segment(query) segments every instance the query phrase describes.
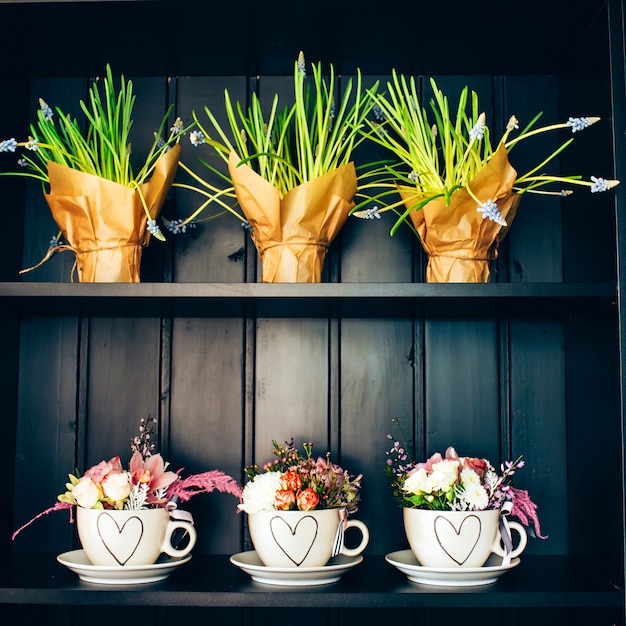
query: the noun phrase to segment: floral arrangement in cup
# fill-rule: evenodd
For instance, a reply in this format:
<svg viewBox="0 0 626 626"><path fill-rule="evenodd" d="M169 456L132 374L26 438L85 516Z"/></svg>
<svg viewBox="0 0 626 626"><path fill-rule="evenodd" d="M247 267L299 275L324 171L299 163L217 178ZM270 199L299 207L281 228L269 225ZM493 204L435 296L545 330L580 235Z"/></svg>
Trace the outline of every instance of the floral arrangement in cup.
<svg viewBox="0 0 626 626"><path fill-rule="evenodd" d="M572 194L572 189L561 189L562 185L586 187L593 193L606 191L618 185L620 181L591 176L591 180L584 180L578 175L564 176L546 173L545 168L574 141L574 137L569 138L550 154L541 156L536 165L521 175L509 163L509 154L518 144L546 132L565 130L576 133L599 121L599 117L570 117L566 122L535 127L542 114L537 114L518 134L519 120L511 116L500 139L493 144L485 113L480 111L478 95L466 86L461 92L457 106L452 105L433 79L429 80L435 97L430 102L430 113L420 102L414 77L408 78L393 71L386 92L373 92L369 94L375 105L375 119L368 119L369 130L365 134L369 140L383 149L390 159L369 172L375 181L367 186L383 189L351 210L356 217L374 219L387 210L399 216L391 230L391 236L405 222L418 237L429 257L428 282L487 282L489 275L488 262L496 258L498 245L511 225L522 195L539 193L561 197ZM379 201L383 206L365 207Z"/></svg>
<svg viewBox="0 0 626 626"><path fill-rule="evenodd" d="M293 510L310 511L318 509L344 508L348 514L357 511L359 501L362 475L354 476L331 461L329 452L324 456L313 457L313 443L303 443L304 455L293 445L293 441L283 444L272 441L272 451L276 459L265 464L261 470L257 464L243 468L248 481L243 488L239 510L252 514L262 510Z"/></svg>
<svg viewBox="0 0 626 626"><path fill-rule="evenodd" d="M198 147L204 144L225 163L227 173L203 160L199 161L218 182L203 177L181 162L180 166L192 179L190 183L177 181L175 187L189 189L205 198L195 211L175 226L180 228L196 220L207 207L217 207L238 217L249 229L263 263L263 282L319 282L326 250L348 217L357 189L357 173L352 161L354 150L365 138L361 132L374 103L362 87L361 74L357 70L356 83L351 78L344 82L340 101L334 100L337 87L333 66L329 67L328 78L324 77L321 63L312 64L312 78L307 76L304 54L300 51L293 73L294 103L279 109L279 95L275 94L268 112L264 110L257 94L253 93L246 109L239 103L233 104L229 92L225 91L225 108L229 129L223 128L208 107L204 108L208 123L201 121L194 110L193 116L196 126L189 136L192 144Z"/></svg>
<svg viewBox="0 0 626 626"><path fill-rule="evenodd" d="M533 526L537 537L542 538L536 503L531 500L528 491L512 487L511 480L516 471L526 465L522 458L502 463L499 474L487 458L459 456L453 447L448 447L444 455L435 452L427 461L417 463L411 460L405 446L391 436L387 436L394 444L386 452L386 472L389 479L394 497L401 507L445 511L478 511L496 509L507 513L518 519L525 526Z"/></svg>
<svg viewBox="0 0 626 626"><path fill-rule="evenodd" d="M123 468L119 455L89 468L82 476L78 471L69 475L66 491L57 497L58 501L55 505L45 510L14 532L13 539L25 528L44 515L59 510L69 510L71 519L74 506L91 509L132 510L163 508L172 511L196 495L218 491L240 498L241 490L235 479L219 470L213 470L183 478L180 469L174 472L169 469L169 465L155 449L156 445L153 440L156 419L140 420L139 434L131 440L132 456L127 470Z"/></svg>
<svg viewBox="0 0 626 626"><path fill-rule="evenodd" d="M41 182L46 200L60 231L51 241L49 249L43 260L31 269L38 267L56 252L66 250L75 251L81 282L84 263L96 253L110 255L106 250L115 249L119 255L133 255L128 264L137 264L133 248L147 245L150 235L165 240L156 220L175 175L180 151L179 140L186 131L181 120L177 118L164 139L171 106L165 113L148 152L137 171L131 164L132 147L130 137L135 99L132 81L121 76L117 88L111 69L107 64L105 76L91 84L88 100L79 102L86 124L86 130L82 131L82 124L58 108L53 109L40 97L36 123L31 125L28 140L18 141L14 138L0 140L0 153L14 153L20 147L25 151L18 161L20 168L0 173L31 178ZM98 282L117 282L109 275L92 279ZM115 226L98 230L97 224L108 220ZM125 282L137 282L137 276L116 279ZM86 268L83 272L87 275L93 270Z"/></svg>

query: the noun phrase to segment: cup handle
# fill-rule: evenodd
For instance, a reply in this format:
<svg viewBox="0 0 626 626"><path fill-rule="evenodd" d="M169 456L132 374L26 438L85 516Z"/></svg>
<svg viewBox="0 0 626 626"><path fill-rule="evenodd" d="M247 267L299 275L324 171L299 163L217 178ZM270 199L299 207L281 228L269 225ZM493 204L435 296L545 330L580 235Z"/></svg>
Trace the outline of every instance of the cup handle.
<svg viewBox="0 0 626 626"><path fill-rule="evenodd" d="M359 520L348 520L346 528L355 527L360 529L362 536L360 544L355 548L347 548L343 544L340 553L346 556L357 556L365 549L369 541L369 531L366 525Z"/></svg>
<svg viewBox="0 0 626 626"><path fill-rule="evenodd" d="M166 535L161 551L166 554L173 557L182 557L188 554L193 548L196 542L197 534L194 526L189 522L177 520L170 520L168 524ZM171 543L171 541L174 531L179 528L185 530L189 536L189 540L187 546L181 549L175 548Z"/></svg>
<svg viewBox="0 0 626 626"><path fill-rule="evenodd" d="M515 521L511 521L507 523L511 531L515 530L519 536L519 541L517 547L515 547L509 555L510 558L514 558L523 552L527 544L527 532L523 525ZM501 557L505 557L505 552L500 534L499 532L492 548L492 551Z"/></svg>

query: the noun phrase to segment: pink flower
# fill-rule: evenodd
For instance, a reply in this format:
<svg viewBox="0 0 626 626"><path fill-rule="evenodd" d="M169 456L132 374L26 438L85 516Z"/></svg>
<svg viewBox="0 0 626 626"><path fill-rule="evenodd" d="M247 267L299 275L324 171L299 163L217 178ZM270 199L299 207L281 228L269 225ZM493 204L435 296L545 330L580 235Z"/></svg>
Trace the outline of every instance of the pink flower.
<svg viewBox="0 0 626 626"><path fill-rule="evenodd" d="M148 487L148 494L147 502L150 504L158 504L165 500L154 492L158 490L165 490L179 478L177 473L170 471L166 471L166 466L164 461L160 454L155 454L145 459L142 456L140 452L135 452L132 457L129 466L132 478L132 484L146 483Z"/></svg>
<svg viewBox="0 0 626 626"><path fill-rule="evenodd" d="M511 510L511 515L518 518L522 524L529 527L532 522L536 536L542 539L547 538L541 534L541 530L537 512L537 506L530 498L528 491L509 486L508 490L508 495L512 497L513 506Z"/></svg>
<svg viewBox="0 0 626 626"><path fill-rule="evenodd" d="M424 469L430 473L433 469L433 465L443 460L443 456L439 453L435 453L424 463L417 463L409 474L409 475L420 469ZM446 452L446 459L448 459L448 452ZM454 451L453 447L447 449Z"/></svg>
<svg viewBox="0 0 626 626"><path fill-rule="evenodd" d="M102 461L98 464L92 467L84 473L84 477L89 477L96 483L100 483L111 473L123 472L123 470L119 456L115 456L108 461Z"/></svg>

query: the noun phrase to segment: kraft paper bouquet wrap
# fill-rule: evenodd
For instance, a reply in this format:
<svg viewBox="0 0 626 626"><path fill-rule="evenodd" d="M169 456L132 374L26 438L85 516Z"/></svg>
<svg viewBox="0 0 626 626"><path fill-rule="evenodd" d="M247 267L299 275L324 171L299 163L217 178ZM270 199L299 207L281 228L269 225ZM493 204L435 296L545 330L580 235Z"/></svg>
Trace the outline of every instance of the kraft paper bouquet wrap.
<svg viewBox="0 0 626 626"><path fill-rule="evenodd" d="M373 104L362 90L359 72L354 91L351 79L346 82L340 102L334 100L335 80L331 65L328 82L322 77L321 64L313 64L313 82L307 79L303 53L294 65L294 104L281 111L278 107L278 94L274 98L267 118L255 93L247 111L238 103L235 111L227 90L224 97L231 137L222 129L211 110L204 108L211 125L210 131L193 113L198 130L190 133L190 141L197 146L207 144L227 165L227 174L201 161L222 184L203 178L182 162L181 167L194 181L190 184L176 181L175 186L193 190L206 198L202 205L181 224L192 222L207 206L217 206L237 216L249 230L262 262L262 282L321 282L325 254L355 205L353 200L358 188L356 169L351 159L354 148L365 138L359 133Z"/></svg>
<svg viewBox="0 0 626 626"><path fill-rule="evenodd" d="M229 171L240 206L251 228L252 237L262 261L263 282L320 282L325 256L330 244L343 225L354 205L352 199L357 190L357 179L353 163L349 163L291 189L281 198L278 190L245 164L237 167L240 159L232 152L229 159Z"/></svg>
<svg viewBox="0 0 626 626"><path fill-rule="evenodd" d="M497 222L483 218L482 213L476 211L476 202L467 190L459 189L451 194L449 206L443 198L432 199L419 210L411 211L409 216L428 255L426 282L488 282L490 272L489 263L497 257L498 246L514 218L521 196L512 190L517 174L509 162L504 147L500 147L489 162L478 172L469 185L474 195L492 198L506 223L506 227ZM408 208L416 201L414 189L398 187L399 194Z"/></svg>
<svg viewBox="0 0 626 626"><path fill-rule="evenodd" d="M0 152L15 152L18 147L26 149L21 161L22 171L4 172L0 174L24 176L41 181L45 198L60 232L52 241L49 250L38 264L21 272L34 270L58 251L73 251L76 257L71 279L75 269L80 282L139 282L142 248L147 245L151 236L164 240L156 221L176 174L180 152L179 139L185 130L180 119L175 121L166 139L162 138L171 108L165 114L144 161L136 173L131 165L131 144L129 138L135 99L132 82L120 76L120 87L116 90L111 68L107 65L105 78L92 84L87 102L80 101L80 107L86 118L86 131L82 131L77 121L56 108L56 113L41 99L36 124L31 125L29 141L18 142L14 139L0 141Z"/></svg>
<svg viewBox="0 0 626 626"><path fill-rule="evenodd" d="M370 93L375 103L376 120L368 120L368 139L384 148L392 159L371 172L381 192L356 206L351 213L358 217L371 219L390 209L399 216L391 231L392 236L401 224L408 224L419 238L428 257L427 282L489 282L490 262L497 258L499 244L512 224L522 195L537 193L559 196L570 195L572 190L550 190L549 186L569 184L589 187L592 193L606 191L620 182L592 176L589 182L578 176L562 176L543 173L544 167L573 142L571 137L524 175L519 175L509 162L509 154L517 143L545 132L566 129L573 133L580 131L598 121L597 117L570 117L567 122L534 128L541 112L514 138L509 138L518 128L518 119L512 115L499 142L492 146L485 114L479 112L477 94L465 87L460 95L455 117L451 116L448 99L431 79L434 98L430 103L432 126L418 98L415 79L399 75L394 71L386 94ZM362 207L378 201L384 206Z"/></svg>
<svg viewBox="0 0 626 626"><path fill-rule="evenodd" d="M149 242L148 220L156 220L175 175L181 146L175 145L171 150L162 154L156 162L150 180L140 185L138 189L127 186L52 162L47 165L51 191L45 197L54 218L68 244L63 248L72 250L76 256L76 266L79 282L139 282L142 250Z"/></svg>

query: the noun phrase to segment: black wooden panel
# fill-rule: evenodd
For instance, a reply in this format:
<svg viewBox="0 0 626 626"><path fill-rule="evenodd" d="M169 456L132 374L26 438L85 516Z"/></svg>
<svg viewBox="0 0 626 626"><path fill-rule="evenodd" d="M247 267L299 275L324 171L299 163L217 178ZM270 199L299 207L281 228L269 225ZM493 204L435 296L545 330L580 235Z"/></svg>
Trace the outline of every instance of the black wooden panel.
<svg viewBox="0 0 626 626"><path fill-rule="evenodd" d="M604 278L614 279L616 271L615 248L608 243L615 239L615 199L621 188L605 193L591 194L587 188L581 188L564 202L563 223L565 279L569 281L600 280ZM603 71L610 67L608 63L599 66L592 76L572 76L562 77L559 82L559 94L560 116L564 119L570 116L600 116L601 120L586 130L577 134L575 141L563 155L561 160L564 171L582 174L588 181L592 175L606 178L621 177L614 170L610 92L610 81Z"/></svg>
<svg viewBox="0 0 626 626"><path fill-rule="evenodd" d="M169 458L173 466L185 468L184 475L218 469L228 473L239 482L244 464L243 456L243 388L243 325L240 319L196 319L176 319L173 325L172 350L171 387L163 390L169 399L170 418L169 431ZM198 530L197 553L234 553L240 550L243 515L236 514L238 501L234 496L215 493L193 498L186 508L192 511Z"/></svg>
<svg viewBox="0 0 626 626"><path fill-rule="evenodd" d="M74 607L37 605L8 605L6 613L3 613L3 626L36 626L40 624L48 622L59 623L72 623L72 619L76 617L77 611Z"/></svg>
<svg viewBox="0 0 626 626"><path fill-rule="evenodd" d="M130 626L137 623L160 623L160 610L152 607L131 606L125 608L123 612L116 616L115 621L120 626ZM94 626L105 626L111 622L111 616L109 611L105 610L98 606L86 606L75 609L75 617L78 624L90 624Z"/></svg>
<svg viewBox="0 0 626 626"><path fill-rule="evenodd" d="M16 477L14 530L45 509L55 504L57 495L63 492L68 473L73 472L75 466L77 341L77 321L73 318L63 318L56 320L38 319L23 321L21 326L16 448L19 452L16 457L15 473ZM71 548L72 528L67 514L60 512L46 516L21 533L13 543L16 550L39 550L60 552Z"/></svg>
<svg viewBox="0 0 626 626"><path fill-rule="evenodd" d="M463 623L468 626L492 626L504 624L508 626L508 622L503 622L503 610L495 608L485 608L481 609L471 609L463 613ZM427 625L440 622L447 623L453 622L457 619L455 610L450 608L443 607L436 609L429 608L423 611L424 624Z"/></svg>
<svg viewBox="0 0 626 626"><path fill-rule="evenodd" d="M498 338L497 323L490 320L465 320L445 321L427 320L425 326L425 407L424 424L426 449L425 454L429 456L435 452L445 453L447 446L453 446L461 456L477 456L487 458L497 466L500 461L500 434L502 426L499 417Z"/></svg>
<svg viewBox="0 0 626 626"><path fill-rule="evenodd" d="M4 409L3 432L4 436L0 440L0 454L5 460L5 464L8 474L5 484L6 492L6 506L7 510L0 523L0 553L11 554L10 537L14 529L15 514L14 514L16 481L15 477L17 449L16 451L17 407L18 400L17 395L19 376L19 356L20 342L19 321L3 320L2 326L4 335L3 348L0 354L0 370L3 374L0 378L0 404Z"/></svg>
<svg viewBox="0 0 626 626"><path fill-rule="evenodd" d="M258 319L256 334L254 434L254 459L249 459L260 464L272 460L271 449L272 439L281 442L294 438L294 443L300 448L303 442L313 441L315 453L324 454L328 448L330 437L328 426L329 379L328 364L328 323L324 320ZM330 450L336 456L337 450Z"/></svg>
<svg viewBox="0 0 626 626"><path fill-rule="evenodd" d="M616 468L620 466L621 446L619 409L619 381L615 373L619 368L618 346L615 340L616 323L601 319L588 320L572 320L565 325L567 378L567 441L569 493L574 495L568 500L569 524L569 553L586 555L617 554L622 536L623 513L618 495L621 490L621 473L615 470L603 472L602 487L598 490L597 473L588 466ZM588 541L588 529L599 524L592 507L581 506L581 494L597 494L602 500L601 531L595 541ZM598 464L593 463L592 457L597 458Z"/></svg>
<svg viewBox="0 0 626 626"><path fill-rule="evenodd" d="M379 611L374 611L363 609L348 610L342 609L337 612L337 622L330 622L333 624L358 624L362 626L377 626L383 622L386 624L404 624L414 626L426 626L421 616L423 611L419 609L385 609L384 614Z"/></svg>
<svg viewBox="0 0 626 626"><path fill-rule="evenodd" d="M523 194L515 219L504 241L503 252L508 260L507 275L510 282L529 282L533 281L558 282L562 280L562 253L561 204L566 211L568 198L531 194ZM507 76L504 80L504 124L512 114L518 118L521 131L539 111L544 113L535 127L561 122L558 107L558 82L554 76ZM552 132L544 133L519 143L509 153L509 161L521 176L538 165L569 137L569 130L559 134ZM556 158L539 173L559 173L559 162ZM575 146L569 146L568 150L576 150Z"/></svg>
<svg viewBox="0 0 626 626"><path fill-rule="evenodd" d="M208 221L203 221L183 235L167 235L174 247L174 260L173 281L178 282L240 282L244 280L246 232L242 228L240 220L229 213ZM193 121L192 113L195 111L202 125L208 130L212 128L203 108L208 107L218 120L224 131L230 136L230 128L227 124L224 103L224 90L228 89L232 101L246 103L247 81L245 77L178 77L176 81L176 113L186 125ZM226 164L206 145L192 146L188 135L181 140L181 161L199 175L216 185L223 185L222 181L199 163L198 159L203 159L223 172L227 172ZM202 204L205 198L197 193L181 189L173 189L176 200L176 214L166 217L186 218ZM221 212L221 207L207 207L197 219L204 220ZM189 177L180 169L176 181L189 182Z"/></svg>
<svg viewBox="0 0 626 626"><path fill-rule="evenodd" d="M137 433L140 418L159 417L159 406L160 320L152 318L135 318L97 319L91 319L89 334L88 389L87 409L88 413L87 432L80 435L86 440L86 453L85 466L89 466L119 454L124 465L131 456L129 440Z"/></svg>
<svg viewBox="0 0 626 626"><path fill-rule="evenodd" d="M563 325L554 321L530 321L514 320L510 325L511 434L513 459L523 454L527 466L519 471L515 478L515 486L528 490L533 500L539 507L538 512L544 535L549 535L549 540L532 540L527 549L529 553L558 554L567 554L568 536L568 525L577 523L576 519L568 520L568 503L570 497L576 499L576 493L568 494L568 463L578 461L568 458L567 449L564 345Z"/></svg>
<svg viewBox="0 0 626 626"><path fill-rule="evenodd" d="M248 626L250 622L249 616L251 611L247 609L231 609L213 608L209 611L205 608L179 606L174 608L168 608L160 612L159 618L166 626L177 626L182 623L185 624L200 624L205 623L220 624L227 624L230 626Z"/></svg>
<svg viewBox="0 0 626 626"><path fill-rule="evenodd" d="M404 537L401 511L393 500L385 472L386 451L392 447L386 434L400 435L391 419L398 420L410 446L413 439L414 385L415 369L422 365L415 358L415 354L412 323L408 320L356 320L342 320L341 327L340 401L341 405L341 462L354 473L363 473L363 485L361 505L356 517L363 520L371 531L370 543L366 552L370 554L383 554L408 547Z"/></svg>

